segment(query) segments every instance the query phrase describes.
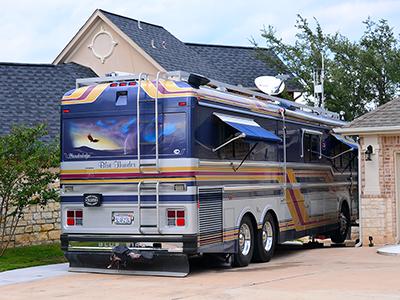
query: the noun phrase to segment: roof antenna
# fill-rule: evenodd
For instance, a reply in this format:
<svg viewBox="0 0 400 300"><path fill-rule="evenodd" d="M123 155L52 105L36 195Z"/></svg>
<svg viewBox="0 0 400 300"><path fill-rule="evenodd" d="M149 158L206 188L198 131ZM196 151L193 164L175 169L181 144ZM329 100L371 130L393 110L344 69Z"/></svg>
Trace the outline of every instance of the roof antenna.
<svg viewBox="0 0 400 300"><path fill-rule="evenodd" d="M156 48L158 47L155 46L155 42L153 38L151 41L151 47L155 49Z"/></svg>
<svg viewBox="0 0 400 300"><path fill-rule="evenodd" d="M144 30L143 29L141 25L141 21L139 20L137 21L138 27L140 30Z"/></svg>
<svg viewBox="0 0 400 300"><path fill-rule="evenodd" d="M324 109L325 104L324 85L324 77L325 79L324 70L324 57L322 52L321 55L321 68L316 67L313 72L314 93L314 98L317 99L318 103L318 107Z"/></svg>

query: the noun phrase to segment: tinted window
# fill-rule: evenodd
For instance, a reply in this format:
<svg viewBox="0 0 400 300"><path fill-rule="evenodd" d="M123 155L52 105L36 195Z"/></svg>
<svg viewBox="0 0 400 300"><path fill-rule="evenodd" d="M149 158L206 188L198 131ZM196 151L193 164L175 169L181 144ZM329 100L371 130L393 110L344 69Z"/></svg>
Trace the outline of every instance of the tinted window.
<svg viewBox="0 0 400 300"><path fill-rule="evenodd" d="M63 159L81 159L111 157L127 157L137 155L137 139L136 116L110 116L108 117L94 117L71 119L65 119L63 126ZM186 131L186 115L183 113L172 113L159 116L159 153L165 155L181 155L185 153L187 145L186 140L187 136ZM141 120L141 156L154 155L155 151L155 140L154 119L153 115L144 115Z"/></svg>
<svg viewBox="0 0 400 300"><path fill-rule="evenodd" d="M303 138L303 142L304 158L305 162L318 161L320 160L320 136L315 134L304 133Z"/></svg>

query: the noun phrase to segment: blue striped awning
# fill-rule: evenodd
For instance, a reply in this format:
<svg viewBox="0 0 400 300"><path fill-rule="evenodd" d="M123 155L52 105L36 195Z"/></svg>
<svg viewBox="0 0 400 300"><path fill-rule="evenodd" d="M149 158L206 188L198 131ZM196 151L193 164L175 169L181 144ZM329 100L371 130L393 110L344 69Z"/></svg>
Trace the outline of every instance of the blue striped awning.
<svg viewBox="0 0 400 300"><path fill-rule="evenodd" d="M349 147L354 150L358 150L359 144L349 138L346 137L339 134L336 134L332 133L332 134L336 139L345 144Z"/></svg>
<svg viewBox="0 0 400 300"><path fill-rule="evenodd" d="M263 128L257 123L254 120L235 116L222 114L218 113L214 113L215 117L216 116L222 121L244 135L244 138L261 141L274 142L280 142L283 140L274 133Z"/></svg>

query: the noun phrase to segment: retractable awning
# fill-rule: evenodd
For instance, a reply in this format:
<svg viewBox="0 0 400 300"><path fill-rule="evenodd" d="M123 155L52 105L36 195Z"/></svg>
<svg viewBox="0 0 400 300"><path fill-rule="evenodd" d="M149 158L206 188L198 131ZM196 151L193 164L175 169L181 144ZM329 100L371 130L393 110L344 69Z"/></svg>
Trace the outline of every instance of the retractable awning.
<svg viewBox="0 0 400 300"><path fill-rule="evenodd" d="M274 133L263 128L257 123L251 119L234 116L217 113L213 114L219 118L219 119L228 125L235 129L242 134L244 138L261 141L276 142L280 142L283 140Z"/></svg>
<svg viewBox="0 0 400 300"><path fill-rule="evenodd" d="M345 144L349 147L354 150L357 150L359 146L356 142L339 134L335 134L333 132L332 134L336 139Z"/></svg>

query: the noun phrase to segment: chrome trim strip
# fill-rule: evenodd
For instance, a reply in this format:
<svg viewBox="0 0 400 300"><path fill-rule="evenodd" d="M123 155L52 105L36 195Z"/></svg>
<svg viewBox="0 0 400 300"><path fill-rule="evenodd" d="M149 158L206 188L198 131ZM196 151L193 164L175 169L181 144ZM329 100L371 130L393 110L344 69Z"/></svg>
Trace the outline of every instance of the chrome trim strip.
<svg viewBox="0 0 400 300"><path fill-rule="evenodd" d="M144 247L127 247L131 250L145 251L166 252L182 253L183 251L183 247L179 247L173 248L174 247L168 248L164 248ZM98 246L100 247L90 246L68 246L68 251L113 251L111 250L115 247L104 247Z"/></svg>
<svg viewBox="0 0 400 300"><path fill-rule="evenodd" d="M320 164L313 164L288 162L287 167L296 169L319 170L331 170L333 174L344 175L350 175L350 172L335 172L332 167L332 166ZM276 162L270 161L266 162L260 161L248 161L243 163L243 166L256 167L272 167L283 168L284 164L283 162ZM222 166L220 167L227 166L232 167L236 162L240 164L240 161L234 160L225 161L203 160L199 160L199 166Z"/></svg>
<svg viewBox="0 0 400 300"><path fill-rule="evenodd" d="M238 191L257 190L268 190L281 189L285 186L282 184L273 184L264 186L257 185L252 185L234 186L225 186L223 187L224 191Z"/></svg>

